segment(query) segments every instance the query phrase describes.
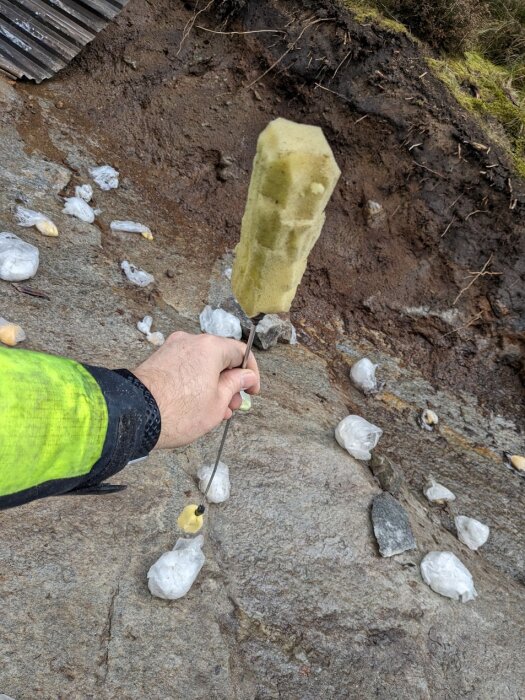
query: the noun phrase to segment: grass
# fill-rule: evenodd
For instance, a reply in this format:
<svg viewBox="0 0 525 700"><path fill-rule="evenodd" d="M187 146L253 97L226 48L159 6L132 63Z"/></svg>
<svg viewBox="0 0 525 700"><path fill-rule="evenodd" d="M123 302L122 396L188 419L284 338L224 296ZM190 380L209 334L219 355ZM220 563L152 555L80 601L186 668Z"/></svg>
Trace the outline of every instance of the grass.
<svg viewBox="0 0 525 700"><path fill-rule="evenodd" d="M480 117L491 137L511 155L517 172L525 178L525 94L514 88L512 72L508 69L498 66L476 52L467 52L460 58L427 59L436 75L447 85L459 103L464 107Z"/></svg>
<svg viewBox="0 0 525 700"><path fill-rule="evenodd" d="M427 59L433 73L444 82L460 104L478 117L489 136L509 153L519 174L525 178L525 0L341 0L360 22L372 21L393 31L403 32L418 36L439 51L440 57Z"/></svg>

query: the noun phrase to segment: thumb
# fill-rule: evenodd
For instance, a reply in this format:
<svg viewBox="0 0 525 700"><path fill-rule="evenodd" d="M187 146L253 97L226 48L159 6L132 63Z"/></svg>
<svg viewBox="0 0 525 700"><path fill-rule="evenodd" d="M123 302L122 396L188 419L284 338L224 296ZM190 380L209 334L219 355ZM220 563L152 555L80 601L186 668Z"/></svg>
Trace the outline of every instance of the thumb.
<svg viewBox="0 0 525 700"><path fill-rule="evenodd" d="M240 369L236 369L226 370L222 372L219 381L219 391L225 398L228 405L235 394L237 394L242 390L247 390L256 385L258 380L254 371Z"/></svg>

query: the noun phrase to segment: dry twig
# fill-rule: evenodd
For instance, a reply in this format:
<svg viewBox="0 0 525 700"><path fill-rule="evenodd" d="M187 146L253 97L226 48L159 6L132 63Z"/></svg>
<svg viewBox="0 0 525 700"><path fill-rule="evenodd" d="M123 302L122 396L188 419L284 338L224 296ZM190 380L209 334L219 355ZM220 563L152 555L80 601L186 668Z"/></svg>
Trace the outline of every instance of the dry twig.
<svg viewBox="0 0 525 700"><path fill-rule="evenodd" d="M480 319L483 313L484 312L479 312L477 315L472 318L466 323L446 333L442 336L440 337L444 338L448 336L458 332L472 325L478 320Z"/></svg>
<svg viewBox="0 0 525 700"><path fill-rule="evenodd" d="M244 31L225 31L213 30L209 28L200 25L196 25L196 28L210 33L222 35L244 35L248 34L269 33L273 33L286 34L285 30L269 29L254 30Z"/></svg>
<svg viewBox="0 0 525 700"><path fill-rule="evenodd" d="M414 159L413 160L414 164L443 179L445 179L444 175L420 163Z"/></svg>
<svg viewBox="0 0 525 700"><path fill-rule="evenodd" d="M465 221L466 221L471 217L476 214L483 213L489 213L488 210L475 210L471 212L465 217Z"/></svg>
<svg viewBox="0 0 525 700"><path fill-rule="evenodd" d="M333 74L329 80L333 80L337 74L342 65L343 65L350 55L351 55L352 51L349 51L340 62L336 68Z"/></svg>
<svg viewBox="0 0 525 700"><path fill-rule="evenodd" d="M297 44L307 30L316 24L326 21L334 21L334 17L330 18L319 18L306 24L301 31L298 36L293 42L289 44L285 52L258 77L245 87L250 88L263 78L281 62L290 52L296 48Z"/></svg>
<svg viewBox="0 0 525 700"><path fill-rule="evenodd" d="M455 221L455 218L453 217L449 224L447 226L443 233L441 234L441 238L444 237L451 227Z"/></svg>
<svg viewBox="0 0 525 700"><path fill-rule="evenodd" d="M200 10L195 12L194 14L188 21L184 27L182 34L181 40L179 46L176 56L180 54L184 43L190 34L195 23L199 15L206 11L213 4L214 0L209 0L208 4Z"/></svg>
<svg viewBox="0 0 525 700"><path fill-rule="evenodd" d="M487 268L488 268L492 261L493 256L492 252L488 259L485 263L480 271L469 271L467 275L472 276L472 278L466 287L462 288L455 299L452 305L455 306L459 299L480 277L489 276L498 276L502 274L501 272L489 272Z"/></svg>

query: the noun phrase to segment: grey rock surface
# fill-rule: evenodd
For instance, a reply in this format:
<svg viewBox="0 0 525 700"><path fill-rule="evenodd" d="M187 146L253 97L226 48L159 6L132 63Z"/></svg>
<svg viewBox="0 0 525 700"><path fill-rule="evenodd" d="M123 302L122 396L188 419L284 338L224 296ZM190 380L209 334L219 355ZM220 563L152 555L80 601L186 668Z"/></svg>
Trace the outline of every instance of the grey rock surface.
<svg viewBox="0 0 525 700"><path fill-rule="evenodd" d="M290 330L284 321L277 314L266 314L257 325L254 343L258 348L265 350L275 346L283 335L290 334Z"/></svg>
<svg viewBox="0 0 525 700"><path fill-rule="evenodd" d="M390 493L394 496L398 496L405 482L403 475L400 469L393 464L392 460L385 456L374 452L369 463L370 469L378 481L382 489Z"/></svg>
<svg viewBox="0 0 525 700"><path fill-rule="evenodd" d="M374 532L381 556L390 557L417 548L407 513L400 503L389 493L384 492L373 499L371 513Z"/></svg>
<svg viewBox="0 0 525 700"><path fill-rule="evenodd" d="M214 458L220 438L220 429L187 448L158 454L128 468L114 480L129 486L125 492L105 497L63 497L39 501L0 514L0 596L3 603L0 630L0 690L17 700L178 700L319 699L370 698L408 700L448 698L515 700L523 691L524 590L514 574L520 567L520 504L511 472L469 450L445 432L412 436L382 396L367 404L367 417L389 427L385 440L391 454L401 455L410 490L404 502L422 552L439 547L457 553L474 576L479 599L463 606L436 595L420 580L418 554L412 551L393 559L377 558L368 511L378 488L367 466L357 462L335 444L332 427L347 414L348 395L332 382L326 362L303 347L278 346L258 355L264 384L251 412L235 418L223 457L230 467L233 494L226 504L208 507L204 530L206 564L186 598L172 602L151 598L145 574L160 555L173 547L179 534L175 518L196 492L196 469ZM28 230L26 238L41 248L41 266L31 285L50 296L49 300L23 295L8 283L0 282L1 312L23 326L29 338L23 347L67 355L92 364L133 368L153 350L134 326L148 312L161 332L179 330L198 332L197 317L216 279L214 262L194 255L195 223L177 211L177 245L173 244L173 213L161 212L123 170L123 186L109 193L96 192L97 204L105 211L96 227L64 217L59 193L72 173L36 151L30 155L15 128L20 101L15 90L0 79L0 155L0 230L13 230L11 204L20 188L30 202L42 201L61 232L56 240ZM470 552L433 518L422 494L422 472L430 461L436 477L447 477L457 495L490 511L495 534L478 554ZM91 164L112 160L93 135L78 134L55 122L56 115L42 97L42 118L54 148L84 176ZM159 294L125 284L116 263L132 254L136 262L156 275ZM150 221L156 233L154 242L109 232L110 220L123 216ZM433 389L405 373L398 389L406 403ZM511 429L489 417L477 417L480 433L490 421L495 439L510 442ZM439 396L439 413L444 425L453 424L455 405L450 397ZM393 377L395 360L382 359ZM167 268L176 271L175 280L162 275ZM466 404L474 423L476 405ZM202 237L211 235L203 223Z"/></svg>

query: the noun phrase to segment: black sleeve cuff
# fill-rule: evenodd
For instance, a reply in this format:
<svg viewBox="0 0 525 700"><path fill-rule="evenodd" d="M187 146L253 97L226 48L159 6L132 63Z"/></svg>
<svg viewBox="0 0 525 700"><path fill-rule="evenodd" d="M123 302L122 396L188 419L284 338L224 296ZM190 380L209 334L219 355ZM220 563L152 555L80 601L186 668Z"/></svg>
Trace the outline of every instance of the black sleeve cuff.
<svg viewBox="0 0 525 700"><path fill-rule="evenodd" d="M101 456L79 485L79 489L96 485L120 471L130 462L147 456L156 444L160 435L161 425L160 412L153 396L141 381L127 370L109 370L104 368L84 365L98 383L106 401L108 412L108 428Z"/></svg>

